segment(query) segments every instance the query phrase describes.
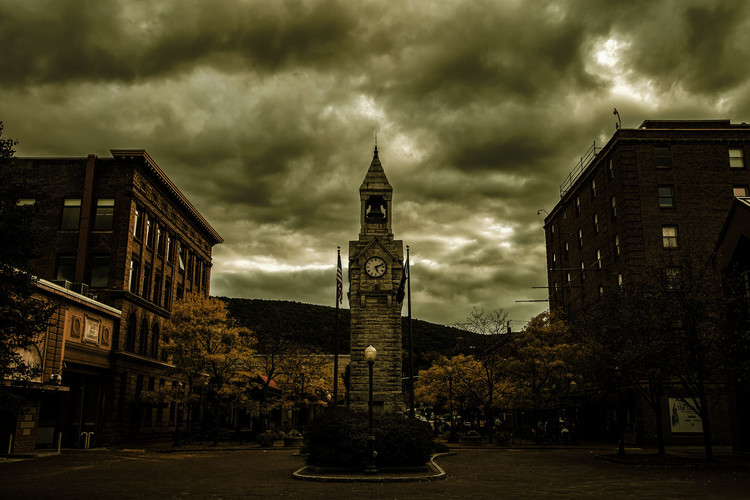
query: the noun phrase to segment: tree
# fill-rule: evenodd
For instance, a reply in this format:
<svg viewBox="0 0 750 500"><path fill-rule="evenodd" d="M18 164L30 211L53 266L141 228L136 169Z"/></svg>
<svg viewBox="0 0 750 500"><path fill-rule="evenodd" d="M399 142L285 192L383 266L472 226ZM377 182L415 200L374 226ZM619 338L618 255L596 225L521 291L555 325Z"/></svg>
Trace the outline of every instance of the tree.
<svg viewBox="0 0 750 500"><path fill-rule="evenodd" d="M415 396L421 404L461 409L463 414L472 414L480 410L485 417L485 425L487 425L486 416L495 413L490 410L500 407L503 402L513 397L512 389L505 378L494 379L491 385L476 382L484 378L485 370L481 362L470 355L459 354L450 358L440 358L428 369L419 371L419 378L415 388ZM491 433L494 426L485 428ZM491 386L493 393L488 392Z"/></svg>
<svg viewBox="0 0 750 500"><path fill-rule="evenodd" d="M249 330L231 324L227 317L227 309L222 301L196 294L189 294L175 304L172 314L164 328L165 337L169 339L166 348L177 373L188 381L188 393L191 393L195 384L202 384L213 407L214 427L214 445L218 444L219 415L222 404L236 396L238 389L246 387L250 380L250 371L253 339Z"/></svg>
<svg viewBox="0 0 750 500"><path fill-rule="evenodd" d="M657 442L660 454L664 453L662 424L665 387L676 387L679 398L702 419L706 460L712 460L712 434L707 387L723 385L732 351L747 348L747 343L734 343L739 337L732 338L729 315L736 304L721 291L720 275L714 267L714 256L711 249L690 244L687 239L679 249L672 249L652 265L645 265L626 276L621 288L611 291L589 309L579 328L592 347L591 355L599 369L597 380L606 381L616 370L624 383L638 391L653 409L657 425Z"/></svg>
<svg viewBox="0 0 750 500"><path fill-rule="evenodd" d="M24 395L21 389L38 374L39 367L24 360L24 352L30 351L40 340L48 324L53 309L46 303L32 298L36 290L37 279L32 273L31 261L38 253L39 232L35 220L35 205L18 204L24 192L23 181L14 176L8 160L14 157L15 140L2 137L3 125L0 121L0 415L3 419L15 416L22 410Z"/></svg>
<svg viewBox="0 0 750 500"><path fill-rule="evenodd" d="M641 395L654 412L658 453L665 455L662 405L664 393L664 384L674 372L674 360L670 337L664 335L669 325L663 323L668 318L664 315L660 286L656 285L661 279L664 271L662 267L640 275L631 274L626 285L609 291L595 304L589 307L576 319L576 330L587 346L588 364L592 378L618 391L618 398L621 398L621 385L631 387ZM618 430L619 452L624 454L624 422L620 402L618 414Z"/></svg>
<svg viewBox="0 0 750 500"><path fill-rule="evenodd" d="M478 334L473 340L474 345L470 346L470 350L474 358L478 361L480 369L475 381L483 380L485 398L482 403L485 420L485 427L488 431L490 442L493 440L494 414L493 410L496 390L495 385L497 380L501 375L505 353L503 349L508 343L509 338L507 334L509 329L509 323L506 312L501 308L487 312L474 306L471 314L465 321L457 323L456 327Z"/></svg>
<svg viewBox="0 0 750 500"><path fill-rule="evenodd" d="M526 399L531 399L534 413L550 406L556 409L556 404L568 393L570 382L579 380L584 357L584 346L576 340L567 323L557 315L548 312L544 312L532 318L523 330L514 336L509 347L510 356L507 361L507 367L509 378L514 385L518 394Z"/></svg>

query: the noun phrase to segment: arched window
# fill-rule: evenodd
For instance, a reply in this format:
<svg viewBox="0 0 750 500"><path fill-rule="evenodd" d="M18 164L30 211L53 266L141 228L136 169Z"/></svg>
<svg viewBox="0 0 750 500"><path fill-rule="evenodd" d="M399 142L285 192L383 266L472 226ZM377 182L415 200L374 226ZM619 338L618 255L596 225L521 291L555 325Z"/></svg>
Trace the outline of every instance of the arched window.
<svg viewBox="0 0 750 500"><path fill-rule="evenodd" d="M127 327L126 341L125 350L131 352L135 352L137 320L136 316L134 313L129 316Z"/></svg>
<svg viewBox="0 0 750 500"><path fill-rule="evenodd" d="M139 351L138 353L145 356L147 351L148 331L148 321L144 318L141 323L140 342L139 347Z"/></svg>
<svg viewBox="0 0 750 500"><path fill-rule="evenodd" d="M151 350L151 357L158 359L159 343L159 335L160 331L159 324L155 322L152 326Z"/></svg>

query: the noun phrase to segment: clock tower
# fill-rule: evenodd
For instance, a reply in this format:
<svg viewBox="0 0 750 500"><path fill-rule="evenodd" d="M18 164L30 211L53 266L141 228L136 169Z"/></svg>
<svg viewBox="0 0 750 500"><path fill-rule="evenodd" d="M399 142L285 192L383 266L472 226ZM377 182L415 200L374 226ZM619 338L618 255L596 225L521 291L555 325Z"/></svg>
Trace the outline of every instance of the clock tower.
<svg viewBox="0 0 750 500"><path fill-rule="evenodd" d="M401 303L396 299L403 272L403 241L394 239L392 231L392 188L388 181L378 156L377 145L371 163L360 189L360 227L359 240L349 241L349 259L350 351L350 406L356 410L367 410L369 398L368 366L363 352L370 344L377 350L373 378L373 404L375 411L403 412L402 383L402 352Z"/></svg>

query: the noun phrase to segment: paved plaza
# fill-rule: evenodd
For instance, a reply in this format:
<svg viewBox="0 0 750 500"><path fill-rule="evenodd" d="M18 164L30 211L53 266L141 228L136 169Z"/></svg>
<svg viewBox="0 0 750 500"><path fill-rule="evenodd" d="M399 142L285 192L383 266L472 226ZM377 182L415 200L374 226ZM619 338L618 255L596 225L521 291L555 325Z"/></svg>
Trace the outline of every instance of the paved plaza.
<svg viewBox="0 0 750 500"><path fill-rule="evenodd" d="M292 478L293 472L304 466L304 459L293 449L197 449L174 452L166 450L124 448L81 451L63 451L62 455L29 460L0 462L0 498L64 499L69 498L294 498L360 499L451 498L491 499L524 497L537 498L562 497L586 498L747 498L750 493L750 468L745 464L729 464L725 462L713 467L661 467L625 465L601 460L598 456L614 452L611 446L580 446L568 448L493 448L459 449L452 455L441 456L436 461L447 472L446 480L405 483L332 483L300 481Z"/></svg>

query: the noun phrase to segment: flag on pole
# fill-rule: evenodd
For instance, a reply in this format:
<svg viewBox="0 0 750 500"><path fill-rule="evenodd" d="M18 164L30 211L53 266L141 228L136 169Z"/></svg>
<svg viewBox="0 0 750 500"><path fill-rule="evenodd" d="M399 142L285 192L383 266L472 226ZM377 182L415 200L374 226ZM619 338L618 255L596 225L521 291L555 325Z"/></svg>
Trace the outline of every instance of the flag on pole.
<svg viewBox="0 0 750 500"><path fill-rule="evenodd" d="M402 303L405 297L405 288L408 277L409 271L409 264L408 258L403 269L402 276L397 293L396 297L398 302Z"/></svg>
<svg viewBox="0 0 750 500"><path fill-rule="evenodd" d="M343 276L341 260L340 255L340 251L338 255L337 270L337 299L338 303L343 303Z"/></svg>

